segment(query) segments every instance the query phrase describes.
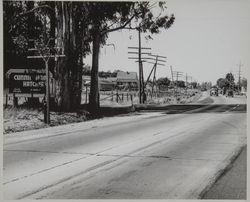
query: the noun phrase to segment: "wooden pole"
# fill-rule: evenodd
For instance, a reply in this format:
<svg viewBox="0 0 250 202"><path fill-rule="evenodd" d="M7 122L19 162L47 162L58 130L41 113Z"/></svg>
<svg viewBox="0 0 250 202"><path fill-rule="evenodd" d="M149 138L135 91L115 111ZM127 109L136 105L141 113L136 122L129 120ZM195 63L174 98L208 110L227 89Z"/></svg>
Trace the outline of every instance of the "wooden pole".
<svg viewBox="0 0 250 202"><path fill-rule="evenodd" d="M5 109L8 105L8 94L6 92L6 96Z"/></svg>
<svg viewBox="0 0 250 202"><path fill-rule="evenodd" d="M18 100L16 96L15 97L15 93L13 93L13 103L14 107L17 107L18 105Z"/></svg>
<svg viewBox="0 0 250 202"><path fill-rule="evenodd" d="M48 64L48 60L45 61L46 71L46 112L47 124L50 124L50 98L49 83L49 71Z"/></svg>
<svg viewBox="0 0 250 202"><path fill-rule="evenodd" d="M86 105L88 101L88 88L86 84L86 88L85 101Z"/></svg>
<svg viewBox="0 0 250 202"><path fill-rule="evenodd" d="M175 86L174 82L173 73L172 66L170 66L171 74L172 80L174 87L173 85L174 89L174 98L175 96Z"/></svg>
<svg viewBox="0 0 250 202"><path fill-rule="evenodd" d="M154 91L154 87L156 80L156 70L158 58L158 57L157 55L156 59L154 71L153 81L152 88L152 94Z"/></svg>
<svg viewBox="0 0 250 202"><path fill-rule="evenodd" d="M187 95L187 93L188 81L187 72L186 75L186 89L185 90Z"/></svg>
<svg viewBox="0 0 250 202"><path fill-rule="evenodd" d="M138 29L139 37L139 48L138 52L139 64L139 101L140 105L142 102L142 98L141 100L142 96L142 81L141 72L142 74L141 69L142 64L141 57L141 33L140 29Z"/></svg>
<svg viewBox="0 0 250 202"><path fill-rule="evenodd" d="M146 81L145 86L147 84L153 71L155 67L155 64L154 64L152 69L151 70L149 75Z"/></svg>

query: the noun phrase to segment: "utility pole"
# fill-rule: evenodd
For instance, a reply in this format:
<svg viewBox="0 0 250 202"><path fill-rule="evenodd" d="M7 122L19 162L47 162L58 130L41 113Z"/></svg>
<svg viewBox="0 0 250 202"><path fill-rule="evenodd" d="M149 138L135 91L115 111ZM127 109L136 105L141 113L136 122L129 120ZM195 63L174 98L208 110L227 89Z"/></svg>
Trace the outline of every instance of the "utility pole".
<svg viewBox="0 0 250 202"><path fill-rule="evenodd" d="M183 72L177 71L173 71L173 73L174 73L176 77L176 81L178 82L179 77L183 75Z"/></svg>
<svg viewBox="0 0 250 202"><path fill-rule="evenodd" d="M154 65L151 71L145 84L146 85L149 80L150 77L153 71L154 71L153 76L152 90L152 94L153 92L154 86L156 82L156 71L157 65L164 66L166 65L159 62L165 62L167 61L162 59L162 58L166 59L166 57L158 55L149 54L149 58L145 58L148 60L154 60L154 62L146 61L148 63L154 64Z"/></svg>
<svg viewBox="0 0 250 202"><path fill-rule="evenodd" d="M156 69L158 57L157 55L156 59L154 71L153 81L152 88L152 95L154 91L154 85L156 81Z"/></svg>
<svg viewBox="0 0 250 202"><path fill-rule="evenodd" d="M172 82L174 82L173 73L172 66L170 65L171 74L172 80Z"/></svg>
<svg viewBox="0 0 250 202"><path fill-rule="evenodd" d="M191 80L190 83L192 83L192 76L188 76L186 73L186 79L187 85L188 87L189 78ZM191 85L193 88L192 84Z"/></svg>
<svg viewBox="0 0 250 202"><path fill-rule="evenodd" d="M239 68L238 73L238 90L240 93L241 89L241 82L240 84L241 80L241 68L243 65L240 60L240 63L238 65Z"/></svg>
<svg viewBox="0 0 250 202"><path fill-rule="evenodd" d="M178 91L178 80L181 75L182 77L183 72L177 71L173 71L174 75L175 73L176 79L176 88Z"/></svg>
<svg viewBox="0 0 250 202"><path fill-rule="evenodd" d="M147 55L151 53L147 52L142 52L142 50L151 50L151 48L143 47L141 47L141 43L139 39L139 47L128 47L129 50L132 50L128 52L128 54L131 54L138 55L137 57L133 57L133 56L127 58L130 59L137 60L134 62L138 62L139 70L139 100L140 104L143 103L143 99L142 98L144 91L144 86L143 69L142 67L144 61L145 62L147 61L143 60L147 58L141 56L146 54ZM137 50L135 51L131 51L133 50Z"/></svg>
<svg viewBox="0 0 250 202"><path fill-rule="evenodd" d="M143 62L146 62L142 59L145 59L141 56L144 54L151 54L148 52L142 52L142 49L149 50L151 50L151 48L142 47L141 44L141 32L139 28L138 30L139 42L138 47L128 47L128 49L135 49L139 51L137 52L128 52L128 54L138 54L138 57L129 57L129 59L136 59L136 62L138 62L139 70L139 100L140 104L143 103L144 103L144 96L145 90L143 71Z"/></svg>
<svg viewBox="0 0 250 202"><path fill-rule="evenodd" d="M174 89L174 98L175 96L175 87L173 73L172 66L170 64L171 76Z"/></svg>
<svg viewBox="0 0 250 202"><path fill-rule="evenodd" d="M188 77L186 72L186 78L185 76L186 80L186 88L185 89L187 95L188 82Z"/></svg>
<svg viewBox="0 0 250 202"><path fill-rule="evenodd" d="M139 101L140 103L144 103L144 99L141 98L144 97L144 88L143 73L143 69L141 57L141 33L140 29L138 29L139 43L138 57L139 59L139 96L140 94Z"/></svg>

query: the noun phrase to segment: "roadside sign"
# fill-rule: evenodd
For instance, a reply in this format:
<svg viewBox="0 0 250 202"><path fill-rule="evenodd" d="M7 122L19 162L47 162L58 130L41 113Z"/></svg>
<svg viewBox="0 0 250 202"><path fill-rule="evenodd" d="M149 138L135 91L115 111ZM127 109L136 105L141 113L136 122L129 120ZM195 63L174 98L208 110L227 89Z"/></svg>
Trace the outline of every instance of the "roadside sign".
<svg viewBox="0 0 250 202"><path fill-rule="evenodd" d="M38 70L32 69L24 69L15 71L15 69L12 69L6 73L9 78L9 91L10 93L21 94L25 93L26 94L45 94L45 82L46 80L45 71Z"/></svg>

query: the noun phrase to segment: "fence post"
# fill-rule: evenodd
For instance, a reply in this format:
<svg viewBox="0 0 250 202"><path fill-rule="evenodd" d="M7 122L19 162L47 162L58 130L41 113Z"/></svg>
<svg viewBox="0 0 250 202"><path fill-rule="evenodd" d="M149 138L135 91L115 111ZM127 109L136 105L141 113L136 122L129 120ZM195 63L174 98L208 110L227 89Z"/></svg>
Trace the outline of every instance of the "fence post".
<svg viewBox="0 0 250 202"><path fill-rule="evenodd" d="M8 104L8 94L6 92L6 97L5 108L7 108Z"/></svg>
<svg viewBox="0 0 250 202"><path fill-rule="evenodd" d="M113 103L113 89L111 92L111 100Z"/></svg>
<svg viewBox="0 0 250 202"><path fill-rule="evenodd" d="M45 96L44 95L43 101L43 105L44 119L44 123L48 123L47 116L47 105Z"/></svg>
<svg viewBox="0 0 250 202"><path fill-rule="evenodd" d="M116 101L118 104L118 99L119 95L118 94L118 90L116 93Z"/></svg>
<svg viewBox="0 0 250 202"><path fill-rule="evenodd" d="M131 100L131 104L133 107L133 95L132 94L130 96Z"/></svg>
<svg viewBox="0 0 250 202"><path fill-rule="evenodd" d="M85 104L87 104L88 95L88 91L87 86L86 84L86 89L85 100Z"/></svg>
<svg viewBox="0 0 250 202"><path fill-rule="evenodd" d="M18 105L18 99L19 98L15 97L15 93L13 93L13 103L14 107L17 107Z"/></svg>

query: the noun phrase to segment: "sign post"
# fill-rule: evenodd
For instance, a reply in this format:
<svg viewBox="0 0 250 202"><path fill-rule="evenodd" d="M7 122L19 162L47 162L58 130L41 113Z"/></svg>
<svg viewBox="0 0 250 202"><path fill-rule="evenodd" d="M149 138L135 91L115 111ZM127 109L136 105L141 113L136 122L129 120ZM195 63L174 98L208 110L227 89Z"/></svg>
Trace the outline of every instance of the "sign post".
<svg viewBox="0 0 250 202"><path fill-rule="evenodd" d="M46 116L45 123L50 124L50 96L49 71L48 63L50 58L66 57L65 56L64 54L58 54L57 51L61 48L57 47L54 47L50 48L49 45L51 39L50 38L46 44L44 41L39 42L35 40L36 48L28 49L31 51L38 51L39 55L31 56L26 57L29 58L42 58L45 63L46 81ZM51 50L55 50L55 55L51 54Z"/></svg>
<svg viewBox="0 0 250 202"><path fill-rule="evenodd" d="M49 88L50 90L49 83L49 71L48 64L48 60L45 61L46 77L46 123L49 124L50 124L50 93Z"/></svg>

